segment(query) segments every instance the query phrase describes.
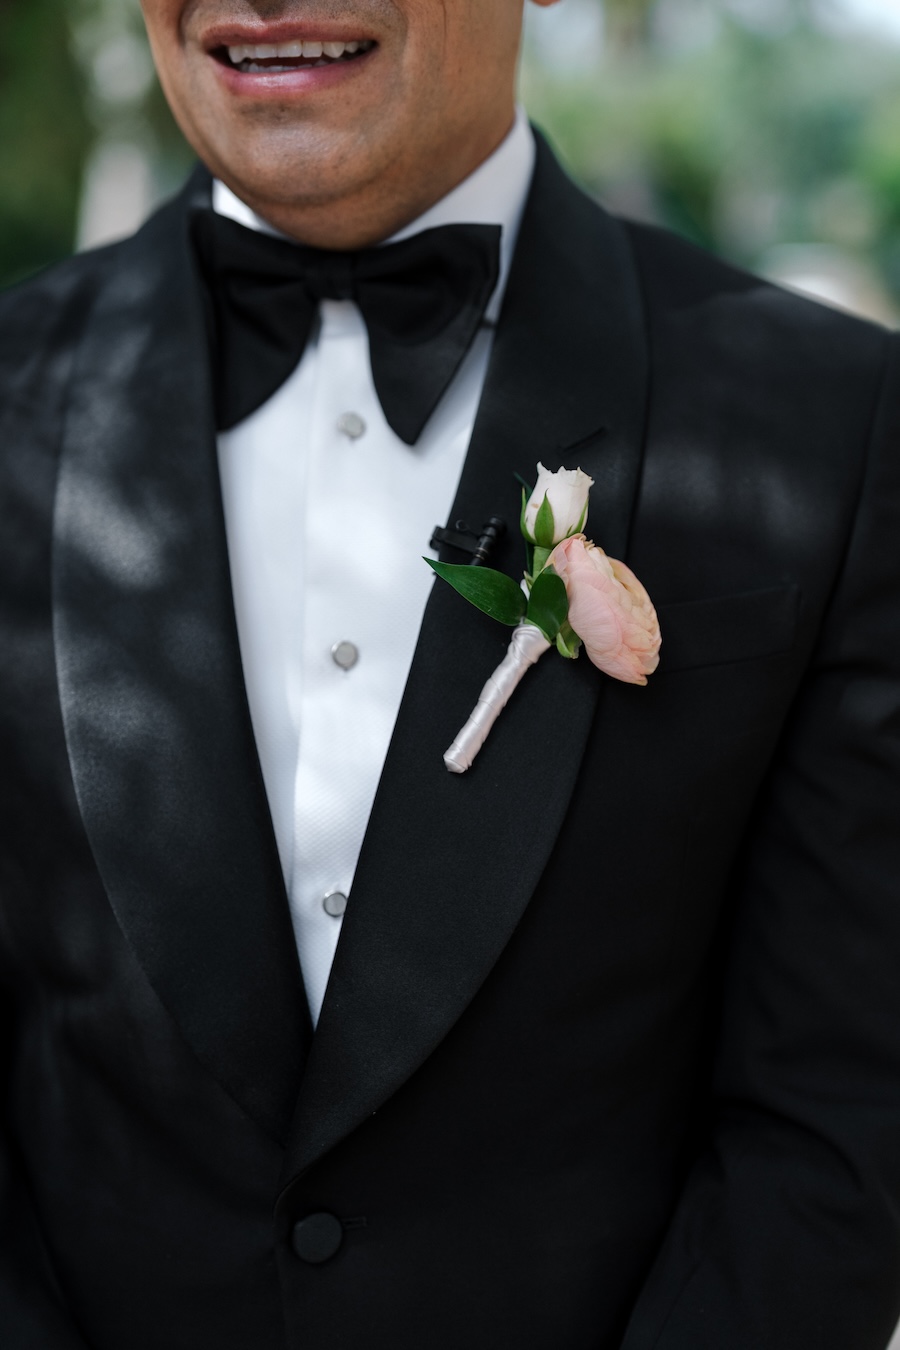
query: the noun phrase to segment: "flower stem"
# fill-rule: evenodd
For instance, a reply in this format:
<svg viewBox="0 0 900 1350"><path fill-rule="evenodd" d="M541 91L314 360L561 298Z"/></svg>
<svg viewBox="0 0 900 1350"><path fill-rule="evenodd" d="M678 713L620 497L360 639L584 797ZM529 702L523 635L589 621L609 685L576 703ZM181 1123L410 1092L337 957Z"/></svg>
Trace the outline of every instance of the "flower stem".
<svg viewBox="0 0 900 1350"><path fill-rule="evenodd" d="M526 622L516 627L505 658L488 680L469 719L444 756L444 764L450 772L462 774L470 767L495 722L529 667L535 663L551 645L537 627Z"/></svg>
<svg viewBox="0 0 900 1350"><path fill-rule="evenodd" d="M546 565L552 551L552 548L544 548L536 545L534 548L532 574L536 578Z"/></svg>

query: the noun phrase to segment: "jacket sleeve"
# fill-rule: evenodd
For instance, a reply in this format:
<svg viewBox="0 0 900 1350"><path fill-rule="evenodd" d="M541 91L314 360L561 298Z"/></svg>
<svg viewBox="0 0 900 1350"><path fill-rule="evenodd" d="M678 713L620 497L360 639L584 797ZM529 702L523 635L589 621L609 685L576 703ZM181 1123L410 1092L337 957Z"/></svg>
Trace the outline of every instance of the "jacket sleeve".
<svg viewBox="0 0 900 1350"><path fill-rule="evenodd" d="M35 563L42 535L27 507L51 493L55 469L52 435L71 344L67 339L73 307L63 283L68 274L54 272L45 284L24 286L5 293L0 302L0 522L2 594L0 598L0 860L0 939L3 935L11 883L6 844L22 814L21 791L11 772L11 743L4 728L17 709L16 682L7 677L14 666L17 681L22 675L22 655L29 647L14 640L28 599L21 579L44 575ZM15 1025L13 1004L0 971L0 1347L4 1350L87 1350L57 1285L28 1186L24 1167L12 1140L8 1084ZM20 440L15 428L28 424L29 471L11 479L8 466L9 452Z"/></svg>
<svg viewBox="0 0 900 1350"><path fill-rule="evenodd" d="M900 1313L900 352L894 339L873 431L854 529L813 663L796 702L754 821L728 903L729 932L706 1148L694 1162L658 1257L635 1307L621 1350L885 1350Z"/></svg>
<svg viewBox="0 0 900 1350"><path fill-rule="evenodd" d="M90 1350L77 1329L58 1286L41 1235L39 1222L29 1195L25 1175L7 1131L4 1118L0 1142L0 1344L4 1350ZM7 1007L1 1004L3 1015L2 1028L4 1041L8 1040L11 1021ZM2 1059L4 1080L7 1056L4 1052Z"/></svg>

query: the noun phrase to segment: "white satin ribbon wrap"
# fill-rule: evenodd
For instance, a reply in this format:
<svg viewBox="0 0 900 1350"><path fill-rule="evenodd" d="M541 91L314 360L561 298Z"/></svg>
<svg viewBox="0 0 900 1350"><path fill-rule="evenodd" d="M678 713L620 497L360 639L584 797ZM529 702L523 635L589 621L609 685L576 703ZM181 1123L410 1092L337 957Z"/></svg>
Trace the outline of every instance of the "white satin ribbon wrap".
<svg viewBox="0 0 900 1350"><path fill-rule="evenodd" d="M444 756L445 767L451 772L462 774L469 768L502 710L526 672L552 645L534 624L522 623L515 629L506 656L485 684L476 706L466 724Z"/></svg>

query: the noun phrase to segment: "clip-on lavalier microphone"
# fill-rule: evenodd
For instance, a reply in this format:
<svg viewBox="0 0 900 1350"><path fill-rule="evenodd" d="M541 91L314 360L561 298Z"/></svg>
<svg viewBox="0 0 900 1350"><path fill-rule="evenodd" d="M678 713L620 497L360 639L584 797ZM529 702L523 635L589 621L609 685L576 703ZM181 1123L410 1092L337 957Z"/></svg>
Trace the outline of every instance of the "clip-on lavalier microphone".
<svg viewBox="0 0 900 1350"><path fill-rule="evenodd" d="M455 522L454 528L435 527L430 542L430 547L437 551L441 546L447 545L472 556L470 565L477 566L486 564L494 547L506 531L505 520L492 515L483 527L480 534L470 528L461 520Z"/></svg>

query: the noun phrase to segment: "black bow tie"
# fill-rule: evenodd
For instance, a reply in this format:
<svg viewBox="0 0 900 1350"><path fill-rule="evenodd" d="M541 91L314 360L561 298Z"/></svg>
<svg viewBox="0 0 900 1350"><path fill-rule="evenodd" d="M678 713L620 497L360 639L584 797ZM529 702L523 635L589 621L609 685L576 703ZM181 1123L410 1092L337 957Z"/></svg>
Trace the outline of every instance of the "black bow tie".
<svg viewBox="0 0 900 1350"><path fill-rule="evenodd" d="M228 430L264 403L290 375L304 351L320 299L352 299L360 308L368 329L373 380L387 421L405 443L414 444L451 381L475 337L499 275L500 226L458 225L429 229L400 242L353 252L335 252L294 244L245 227L212 211L200 211L194 218L194 236L211 303L214 333L214 376L218 430Z"/></svg>

